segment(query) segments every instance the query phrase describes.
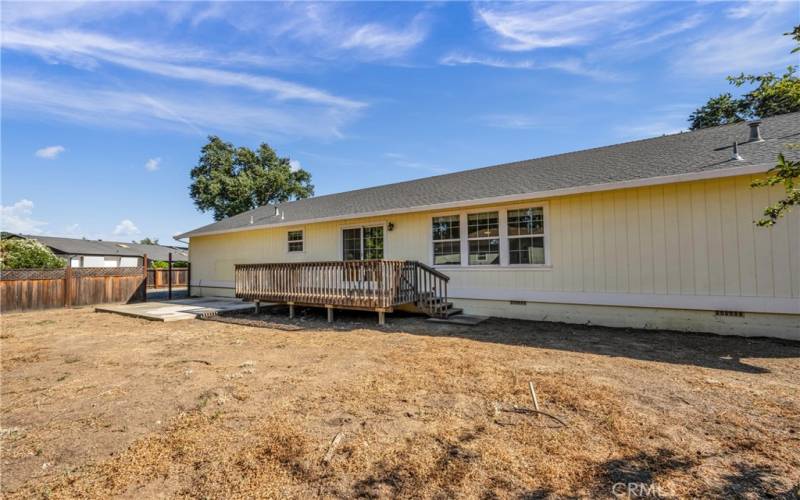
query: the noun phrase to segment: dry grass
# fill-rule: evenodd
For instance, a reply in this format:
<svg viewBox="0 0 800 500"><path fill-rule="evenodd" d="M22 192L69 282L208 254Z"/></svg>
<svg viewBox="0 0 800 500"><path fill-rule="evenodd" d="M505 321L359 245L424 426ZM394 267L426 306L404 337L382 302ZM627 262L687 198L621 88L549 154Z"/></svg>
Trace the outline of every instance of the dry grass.
<svg viewBox="0 0 800 500"><path fill-rule="evenodd" d="M496 320L472 328L429 324L417 318L394 318L387 329L375 328L371 316L351 315L331 328L316 317L290 322L279 316L239 319L267 328L207 321L160 324L82 309L3 316L2 429L3 495L7 497L299 497L490 497L611 496L612 483L642 483L667 496L760 497L770 495L794 496L800 477L799 344L778 341L633 331ZM549 419L506 410L530 406L527 381L534 380L544 409L567 421L564 428ZM339 431L344 435L328 464L322 460Z"/></svg>

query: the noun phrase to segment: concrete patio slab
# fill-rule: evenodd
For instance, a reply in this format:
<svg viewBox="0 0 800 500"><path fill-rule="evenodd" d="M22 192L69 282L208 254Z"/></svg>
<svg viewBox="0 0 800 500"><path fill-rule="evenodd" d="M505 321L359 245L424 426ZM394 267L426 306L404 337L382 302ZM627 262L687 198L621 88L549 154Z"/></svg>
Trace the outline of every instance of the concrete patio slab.
<svg viewBox="0 0 800 500"><path fill-rule="evenodd" d="M242 311L249 311L254 310L255 304L244 302L240 299L226 298L190 298L170 301L158 301L130 304L116 304L99 306L95 308L95 312L106 312L141 318L156 321L179 321L215 315L223 312Z"/></svg>

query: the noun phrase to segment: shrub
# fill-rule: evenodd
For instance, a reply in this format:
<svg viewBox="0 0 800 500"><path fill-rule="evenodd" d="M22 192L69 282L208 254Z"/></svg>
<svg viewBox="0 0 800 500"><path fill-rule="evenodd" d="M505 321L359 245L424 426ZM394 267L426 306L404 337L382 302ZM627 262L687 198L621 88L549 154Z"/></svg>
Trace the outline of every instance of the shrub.
<svg viewBox="0 0 800 500"><path fill-rule="evenodd" d="M0 269L11 269L44 268L50 269L63 268L66 266L66 261L58 257L48 248L35 240L19 239L2 239L0 242Z"/></svg>
<svg viewBox="0 0 800 500"><path fill-rule="evenodd" d="M169 267L168 261L156 260L151 261L151 267L158 269L165 269ZM184 268L188 267L188 262L184 261L173 261L173 269L178 268Z"/></svg>

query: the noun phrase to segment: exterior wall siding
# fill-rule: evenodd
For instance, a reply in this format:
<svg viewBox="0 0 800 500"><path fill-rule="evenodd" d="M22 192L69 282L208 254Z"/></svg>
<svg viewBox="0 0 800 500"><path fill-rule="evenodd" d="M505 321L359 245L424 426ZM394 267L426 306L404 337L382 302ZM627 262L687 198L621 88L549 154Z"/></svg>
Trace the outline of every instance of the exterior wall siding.
<svg viewBox="0 0 800 500"><path fill-rule="evenodd" d="M746 311L756 313L800 314L800 213L796 210L772 228L757 228L753 223L765 206L777 200L782 192L779 186L769 189L750 189L752 175L557 197L546 201L548 264L540 267L491 266L475 267L442 267L442 271L451 277L450 294L457 299L491 301L525 300L541 303L599 304L651 308ZM348 225L394 223L394 230L385 232L385 258L431 261L431 218L436 212L427 212L247 231L191 238L193 289L204 294L223 294L225 289L204 287L233 287L233 265L238 263L340 260L341 228ZM287 230L304 229L304 253L287 253ZM497 303L481 310L500 316L509 312ZM541 199L530 204L541 205Z"/></svg>

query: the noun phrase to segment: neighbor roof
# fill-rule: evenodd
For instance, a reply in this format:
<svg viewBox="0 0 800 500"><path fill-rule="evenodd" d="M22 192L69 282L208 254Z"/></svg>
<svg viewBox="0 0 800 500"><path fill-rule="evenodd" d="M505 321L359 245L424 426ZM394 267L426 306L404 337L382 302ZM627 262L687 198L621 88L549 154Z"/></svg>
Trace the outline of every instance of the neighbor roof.
<svg viewBox="0 0 800 500"><path fill-rule="evenodd" d="M140 257L147 254L149 260L168 260L170 251L175 261L183 261L188 260L188 252L186 248L123 242L92 240L34 235L17 235L23 238L36 240L59 253L70 255L127 256L133 256Z"/></svg>
<svg viewBox="0 0 800 500"><path fill-rule="evenodd" d="M263 206L176 236L181 238L297 223L365 216L396 211L410 212L431 209L449 204L506 197L576 188L592 189L603 185L688 174L706 174L710 177L724 175L723 170L744 167L760 168L764 171L774 164L779 151L792 159L800 159L800 151L786 149L787 143L800 142L800 112L762 119L761 130L763 141L749 142L749 127L747 123L733 124L516 162L289 202L277 205L280 215L275 216L275 205ZM733 142L738 140L740 160L733 159Z"/></svg>

